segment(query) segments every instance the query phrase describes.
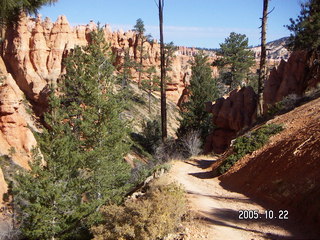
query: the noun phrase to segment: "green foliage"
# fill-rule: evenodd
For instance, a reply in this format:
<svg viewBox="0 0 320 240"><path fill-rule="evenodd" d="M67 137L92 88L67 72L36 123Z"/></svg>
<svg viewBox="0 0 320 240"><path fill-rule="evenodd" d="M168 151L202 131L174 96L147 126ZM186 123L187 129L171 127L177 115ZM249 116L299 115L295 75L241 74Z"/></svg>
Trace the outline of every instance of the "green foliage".
<svg viewBox="0 0 320 240"><path fill-rule="evenodd" d="M260 148L268 142L269 137L278 133L282 131L283 129L284 128L280 125L274 124L268 124L253 132L248 135L245 135L237 138L234 143L233 148L234 153L227 157L223 163L219 166L218 171L221 175L222 174L229 170L229 168L233 166L236 162L244 156L249 153L251 153Z"/></svg>
<svg viewBox="0 0 320 240"><path fill-rule="evenodd" d="M150 120L146 120L142 121L142 130L141 134L132 134L131 138L132 136L133 141L137 142L146 151L150 154L154 154L154 152L156 148L159 144L161 139L161 127L159 118L156 119Z"/></svg>
<svg viewBox="0 0 320 240"><path fill-rule="evenodd" d="M142 126L142 133L145 139L145 146L146 150L150 153L153 153L155 148L159 143L161 139L161 126L159 118L157 118L157 119L145 121L143 121Z"/></svg>
<svg viewBox="0 0 320 240"><path fill-rule="evenodd" d="M218 67L220 71L220 78L223 83L229 86L229 91L235 89L242 84L245 80L248 82L248 76L250 72L250 67L252 67L254 63L254 56L252 51L248 50L248 38L243 34L239 34L232 32L229 37L225 39L225 42L220 44L220 48L217 52L217 55L221 57L217 59L213 64Z"/></svg>
<svg viewBox="0 0 320 240"><path fill-rule="evenodd" d="M114 70L107 46L104 41L103 32L101 30L92 33L92 44L82 48L75 48L66 61L67 74L63 76L58 97L53 92L50 97L50 109L44 118L49 129L44 129L43 133L36 135L43 159L36 149L30 171L21 172L16 176L15 196L21 230L27 239L59 239L78 238L82 231L95 221L98 207L107 202L121 202L127 190L130 171L129 166L122 160L129 148L127 136L128 132L127 123L120 119L123 106L121 99L114 91Z"/></svg>
<svg viewBox="0 0 320 240"><path fill-rule="evenodd" d="M141 35L143 35L145 32L145 28L143 20L140 18L136 20L136 23L133 29L134 31Z"/></svg>
<svg viewBox="0 0 320 240"><path fill-rule="evenodd" d="M120 206L115 205L105 206L101 209L104 218L102 224L92 228L95 240L105 239L116 240L120 239L135 240L162 239L169 234L175 232L187 211L186 206L186 200L182 188L174 184L172 184L165 186L154 186L142 197L136 200L127 201L124 205Z"/></svg>
<svg viewBox="0 0 320 240"><path fill-rule="evenodd" d="M129 49L125 49L124 51L124 55L122 64L118 65L117 67L119 70L119 74L117 75L118 79L121 84L122 88L126 88L128 87L128 83L131 79L132 78L131 71L135 66L136 68L136 62L132 59L131 58L129 53Z"/></svg>
<svg viewBox="0 0 320 240"><path fill-rule="evenodd" d="M1 6L0 11L0 25L4 25L10 23L15 23L18 21L20 12L23 11L30 14L35 13L37 13L38 9L42 7L44 5L51 4L57 2L57 0L18 0L20 1L14 0L1 0L0 3Z"/></svg>
<svg viewBox="0 0 320 240"><path fill-rule="evenodd" d="M216 80L212 76L212 72L208 58L205 54L201 52L195 56L194 60L191 67L192 72L192 76L188 88L190 92L189 101L183 104L181 114L180 126L177 132L178 137L181 138L189 132L194 131L198 131L202 140L209 134L212 129L211 115L205 110L205 104L206 102L215 100L218 96L218 91L216 85Z"/></svg>
<svg viewBox="0 0 320 240"><path fill-rule="evenodd" d="M309 0L305 3L301 3L301 10L299 15L296 20L290 19L291 24L286 26L292 33L289 39L289 43L288 45L289 49L294 50L317 50L320 45L320 37L319 39L320 31L320 0Z"/></svg>
<svg viewBox="0 0 320 240"><path fill-rule="evenodd" d="M174 54L177 49L177 48L172 41L169 43L164 45L165 61L165 69L167 74L168 72L172 71L172 66L173 60L175 57L175 55ZM166 74L166 83L171 83L172 81L172 79Z"/></svg>
<svg viewBox="0 0 320 240"><path fill-rule="evenodd" d="M160 84L160 80L158 75L157 74L156 69L153 65L146 70L147 78L142 80L141 85L143 90L147 91L148 92L149 104L149 113L151 113L151 98L152 94L154 91L158 91L160 90L159 86Z"/></svg>
<svg viewBox="0 0 320 240"><path fill-rule="evenodd" d="M274 105L268 107L267 116L272 117L279 114L289 111L295 108L301 97L299 97L295 94L290 94L282 99L281 101L275 103Z"/></svg>

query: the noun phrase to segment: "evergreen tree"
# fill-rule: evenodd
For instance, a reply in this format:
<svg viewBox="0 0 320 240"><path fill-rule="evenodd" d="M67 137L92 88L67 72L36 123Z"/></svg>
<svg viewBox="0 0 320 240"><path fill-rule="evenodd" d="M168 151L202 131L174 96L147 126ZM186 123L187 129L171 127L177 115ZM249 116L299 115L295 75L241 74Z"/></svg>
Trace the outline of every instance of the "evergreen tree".
<svg viewBox="0 0 320 240"><path fill-rule="evenodd" d="M203 52L201 52L195 56L191 68L192 74L188 88L190 93L189 97L189 101L183 104L181 114L180 126L177 133L178 137L180 138L192 131L199 131L203 141L210 132L212 127L211 117L209 113L205 110L205 104L206 102L215 100L218 96L218 91L216 87L216 80L212 76L212 72L208 58Z"/></svg>
<svg viewBox="0 0 320 240"><path fill-rule="evenodd" d="M58 96L51 95L50 110L46 115L45 120L48 127L38 137L39 148L44 160L44 164L37 153L29 171L18 174L16 180L15 195L16 203L20 208L19 215L21 229L27 239L58 239L77 238L77 234L95 221L98 208L107 202L120 202L127 190L127 184L130 170L128 165L123 160L124 155L128 150L127 138L128 128L125 122L120 119L122 105L120 99L114 91L113 76L114 69L109 56L105 56L108 50L104 41L103 34L101 30L92 33L92 44L82 48L76 47L66 62L67 74L63 77Z"/></svg>
<svg viewBox="0 0 320 240"><path fill-rule="evenodd" d="M4 37L4 30L6 26L6 25L11 24L17 23L19 19L21 12L24 12L28 14L32 14L37 13L38 9L42 6L47 4L51 4L57 2L57 0L18 0L20 1L14 0L0 0L0 29L1 39L5 38Z"/></svg>
<svg viewBox="0 0 320 240"><path fill-rule="evenodd" d="M309 0L305 3L302 3L301 6L300 16L296 20L290 19L291 24L286 26L292 33L289 39L289 43L288 45L289 49L294 50L306 50L311 51L319 49L320 43L320 0Z"/></svg>
<svg viewBox="0 0 320 240"><path fill-rule="evenodd" d="M174 54L177 49L173 42L169 42L171 43L165 44L164 48L165 54L165 61L166 79L166 83L170 82L171 84L172 80L168 75L167 73L171 71L172 71L172 66L173 60L176 56Z"/></svg>
<svg viewBox="0 0 320 240"><path fill-rule="evenodd" d="M132 59L131 58L129 53L129 49L125 49L124 52L123 62L119 67L119 71L118 78L120 81L123 89L127 87L129 81L132 77L131 73L131 69L136 67L136 62Z"/></svg>
<svg viewBox="0 0 320 240"><path fill-rule="evenodd" d="M139 44L138 49L140 55L139 56L139 64L137 65L137 69L139 73L138 78L138 83L140 87L140 85L142 80L143 66L144 52L144 46L143 46L145 42L151 41L151 35L149 35L145 36L145 28L143 20L140 18L136 20L136 25L135 25L133 30L137 33L137 39Z"/></svg>
<svg viewBox="0 0 320 240"><path fill-rule="evenodd" d="M149 113L151 113L151 97L153 92L155 91L159 91L159 85L160 81L158 76L157 75L156 69L153 65L152 67L150 67L146 70L147 78L143 80L142 81L142 90L143 88L146 92L147 90L149 101Z"/></svg>
<svg viewBox="0 0 320 240"><path fill-rule="evenodd" d="M220 71L220 78L224 84L228 85L230 91L242 85L242 83L247 77L250 70L254 63L254 56L252 51L248 50L248 39L245 35L239 34L232 32L229 37L225 39L225 42L220 44L220 48L217 52L217 55L221 57L214 62L214 65L218 67Z"/></svg>

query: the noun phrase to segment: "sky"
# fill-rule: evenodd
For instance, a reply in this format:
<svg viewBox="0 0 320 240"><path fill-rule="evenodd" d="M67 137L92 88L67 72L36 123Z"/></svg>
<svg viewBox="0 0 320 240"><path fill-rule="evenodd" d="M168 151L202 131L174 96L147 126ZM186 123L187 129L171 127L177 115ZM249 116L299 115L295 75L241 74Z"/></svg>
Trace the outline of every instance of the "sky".
<svg viewBox="0 0 320 240"><path fill-rule="evenodd" d="M224 42L231 32L245 34L249 39L249 45L255 46L260 44L260 31L263 0L165 0L164 13L164 38L165 42L174 42L175 45L192 47L219 48L219 44ZM150 34L155 38L159 39L158 16L158 10L154 0L92 0L88 1L82 0L60 0L52 6L46 6L40 9L39 13L44 17L48 17L55 21L59 15L65 15L72 26L86 24L91 20L105 24L110 24L113 30L123 29L124 31L132 29L139 17L143 20L146 28L146 34ZM300 4L306 0L270 0L269 5L269 10L275 9L269 14L268 24L267 41L272 41L290 35L290 32L283 26L290 23L289 18L296 19L300 11Z"/></svg>

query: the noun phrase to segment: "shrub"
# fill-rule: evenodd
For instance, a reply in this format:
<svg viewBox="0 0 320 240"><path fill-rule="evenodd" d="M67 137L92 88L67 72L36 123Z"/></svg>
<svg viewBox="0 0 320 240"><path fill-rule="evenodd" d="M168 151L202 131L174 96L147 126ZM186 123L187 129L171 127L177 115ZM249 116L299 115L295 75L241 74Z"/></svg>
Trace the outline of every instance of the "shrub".
<svg viewBox="0 0 320 240"><path fill-rule="evenodd" d="M196 156L200 154L201 150L202 143L200 133L199 131L192 130L192 131L188 133L182 137L182 142L184 146L191 156Z"/></svg>
<svg viewBox="0 0 320 240"><path fill-rule="evenodd" d="M159 118L157 119L145 121L142 122L142 133L145 139L144 145L146 149L149 153L154 153L154 150L161 140L161 127Z"/></svg>
<svg viewBox="0 0 320 240"><path fill-rule="evenodd" d="M274 116L278 114L286 112L295 108L297 104L301 98L299 97L295 94L289 94L289 95L285 97L280 101L276 103L268 109L267 114L269 116Z"/></svg>
<svg viewBox="0 0 320 240"><path fill-rule="evenodd" d="M281 125L273 124L268 124L255 131L251 133L237 138L234 143L233 148L234 153L228 156L223 163L219 166L218 171L221 175L222 174L226 172L240 159L244 156L249 153L251 153L260 148L267 143L269 137L278 133L284 129Z"/></svg>
<svg viewBox="0 0 320 240"><path fill-rule="evenodd" d="M131 133L131 138L133 142L139 145L143 148L143 151L145 151L150 154L154 154L155 150L160 143L161 139L161 131L160 122L159 118L154 120L149 120L145 121L145 119L142 123L142 132L140 133ZM138 150L141 154L141 149L135 149ZM139 148L138 146L135 147Z"/></svg>
<svg viewBox="0 0 320 240"><path fill-rule="evenodd" d="M155 157L158 161L159 162L166 162L170 160L176 159L180 159L180 160L189 158L191 155L188 149L181 139L177 139L169 138L164 142L160 143L160 145L156 148L155 153Z"/></svg>
<svg viewBox="0 0 320 240"><path fill-rule="evenodd" d="M112 240L124 239L133 240L161 239L170 233L174 232L178 227L183 217L186 213L186 201L183 189L175 184L171 184L166 186L157 186L153 187L143 196L134 201L127 201L124 205L120 206L114 205L104 206L101 210L103 217L103 223L91 228L95 240L109 239Z"/></svg>

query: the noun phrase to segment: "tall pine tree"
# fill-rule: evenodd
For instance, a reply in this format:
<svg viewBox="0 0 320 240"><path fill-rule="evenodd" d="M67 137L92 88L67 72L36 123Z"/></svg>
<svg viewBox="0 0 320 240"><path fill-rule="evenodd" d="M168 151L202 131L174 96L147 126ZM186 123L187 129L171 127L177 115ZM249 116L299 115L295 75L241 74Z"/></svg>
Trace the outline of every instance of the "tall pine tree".
<svg viewBox="0 0 320 240"><path fill-rule="evenodd" d="M217 55L221 57L214 62L214 65L218 67L220 71L220 77L223 83L229 86L229 91L241 86L243 81L248 80L247 77L249 76L250 68L254 63L254 59L253 52L248 49L248 38L243 34L239 34L232 32L229 37L225 39L225 42L220 44L220 48L217 52Z"/></svg>
<svg viewBox="0 0 320 240"><path fill-rule="evenodd" d="M311 51L319 49L320 43L320 0L309 0L301 4L301 9L300 14L296 20L290 19L291 24L286 26L292 33L291 34L288 45L291 50L304 50Z"/></svg>
<svg viewBox="0 0 320 240"><path fill-rule="evenodd" d="M208 58L205 54L201 52L195 56L191 67L192 73L190 84L188 87L190 93L188 102L184 103L182 107L181 115L180 126L177 132L178 137L180 138L192 131L199 131L203 141L208 134L209 134L212 127L211 117L209 113L205 110L205 104L206 102L215 100L218 96L218 91L216 85L216 80L212 76L212 72Z"/></svg>
<svg viewBox="0 0 320 240"><path fill-rule="evenodd" d="M71 236L74 238L93 221L99 207L108 202L116 202L121 201L128 188L129 166L122 160L129 148L127 141L128 126L121 118L122 105L120 98L114 91L114 69L101 30L96 33L92 33L92 43L86 47L75 48L66 61L66 67L67 73L62 79L58 95L51 94L50 110L46 115L45 121L48 127L38 137L39 148L43 157L36 153L30 170L19 174L16 179L15 196L16 204L19 208L19 220L22 232L29 239L66 239Z"/></svg>

